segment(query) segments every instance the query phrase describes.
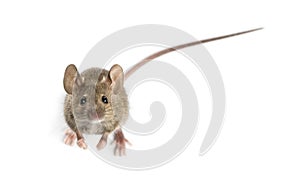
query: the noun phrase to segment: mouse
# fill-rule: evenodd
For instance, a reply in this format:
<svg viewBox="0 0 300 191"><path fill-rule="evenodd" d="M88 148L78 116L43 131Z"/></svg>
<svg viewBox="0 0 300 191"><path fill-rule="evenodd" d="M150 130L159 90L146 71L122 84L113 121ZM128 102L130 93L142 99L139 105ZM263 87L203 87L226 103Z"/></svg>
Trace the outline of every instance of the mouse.
<svg viewBox="0 0 300 191"><path fill-rule="evenodd" d="M206 39L179 45L159 51L143 59L134 65L128 70L124 72L122 67L118 64L113 65L109 70L95 67L90 68L80 73L74 64L71 64L66 67L63 80L63 84L66 94L64 104L64 117L66 122L69 127L65 133L64 143L68 145L74 145L75 141L80 148L85 149L88 147L84 139L83 134L98 135L102 135L96 146L99 151L107 145L108 136L113 132L113 143L115 144L114 153L116 155L122 156L126 155L126 145L132 145L125 137L122 131L122 125L124 125L129 115L129 106L128 97L124 87L124 81L139 69L152 60L167 53L181 49L205 43L261 30L263 28L258 28L250 30Z"/></svg>

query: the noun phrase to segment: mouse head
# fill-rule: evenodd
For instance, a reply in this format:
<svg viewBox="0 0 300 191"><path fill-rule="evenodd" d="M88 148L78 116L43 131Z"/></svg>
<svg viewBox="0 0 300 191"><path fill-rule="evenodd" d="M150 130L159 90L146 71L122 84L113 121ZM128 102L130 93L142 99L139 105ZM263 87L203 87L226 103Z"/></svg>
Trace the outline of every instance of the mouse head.
<svg viewBox="0 0 300 191"><path fill-rule="evenodd" d="M64 88L67 93L72 95L72 104L74 116L77 122L79 121L87 123L99 123L103 126L124 122L127 118L128 114L128 102L126 93L124 87L124 76L123 69L118 65L113 65L109 71L98 68L91 68L79 74L79 73L75 65L71 64L66 69L64 79Z"/></svg>

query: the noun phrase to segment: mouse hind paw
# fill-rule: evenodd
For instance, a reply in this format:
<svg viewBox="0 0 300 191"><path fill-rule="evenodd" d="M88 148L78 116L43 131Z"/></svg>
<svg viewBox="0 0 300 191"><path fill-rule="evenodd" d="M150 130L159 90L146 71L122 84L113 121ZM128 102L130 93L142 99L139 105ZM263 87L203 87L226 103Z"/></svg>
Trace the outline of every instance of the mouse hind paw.
<svg viewBox="0 0 300 191"><path fill-rule="evenodd" d="M114 155L125 156L126 154L126 144L131 145L131 143L125 138L123 133L121 129L119 129L115 131L114 135L114 139L113 143L115 143Z"/></svg>

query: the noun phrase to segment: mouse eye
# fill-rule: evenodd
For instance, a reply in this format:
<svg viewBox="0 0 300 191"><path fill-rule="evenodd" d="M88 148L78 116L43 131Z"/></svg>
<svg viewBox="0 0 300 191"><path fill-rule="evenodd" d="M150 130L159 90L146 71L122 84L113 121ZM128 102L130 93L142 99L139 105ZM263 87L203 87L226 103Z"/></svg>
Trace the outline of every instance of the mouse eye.
<svg viewBox="0 0 300 191"><path fill-rule="evenodd" d="M84 105L87 101L86 97L82 97L80 101L80 105Z"/></svg>
<svg viewBox="0 0 300 191"><path fill-rule="evenodd" d="M102 96L102 102L106 104L108 103L108 100L106 96Z"/></svg>

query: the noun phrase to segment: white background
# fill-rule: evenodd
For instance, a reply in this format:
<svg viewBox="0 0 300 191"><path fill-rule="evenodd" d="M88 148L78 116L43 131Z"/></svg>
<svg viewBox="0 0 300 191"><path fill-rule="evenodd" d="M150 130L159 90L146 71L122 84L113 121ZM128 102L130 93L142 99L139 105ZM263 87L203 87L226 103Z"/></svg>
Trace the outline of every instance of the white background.
<svg viewBox="0 0 300 191"><path fill-rule="evenodd" d="M299 29L298 25L300 16L297 1L285 1L280 3L273 1L205 1L176 3L172 1L104 1L76 1L52 1L46 4L39 1L9 1L0 3L0 53L1 73L0 77L1 93L1 125L0 190L55 190L59 189L76 190L102 190L106 189L147 190L167 189L212 190L299 190L300 152L299 110L300 106L299 75ZM263 26L264 30L251 34L204 45L216 61L222 74L226 89L227 104L226 117L222 131L214 147L203 157L198 156L200 143L205 131L199 130L197 134L185 152L174 160L162 167L146 171L131 171L119 169L109 165L96 157L91 152L81 150L76 147L66 147L61 140L64 127L62 109L64 91L62 84L63 72L68 63L80 64L87 52L100 40L111 33L123 28L139 24L169 24L170 25L181 29L200 39Z"/></svg>

